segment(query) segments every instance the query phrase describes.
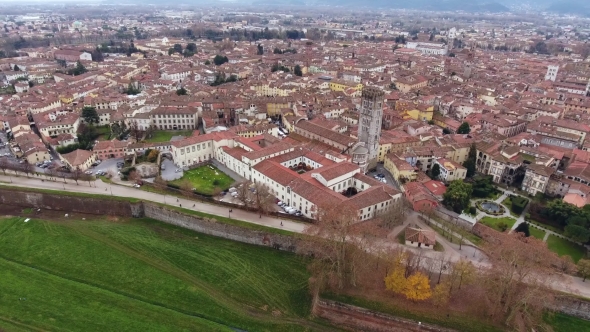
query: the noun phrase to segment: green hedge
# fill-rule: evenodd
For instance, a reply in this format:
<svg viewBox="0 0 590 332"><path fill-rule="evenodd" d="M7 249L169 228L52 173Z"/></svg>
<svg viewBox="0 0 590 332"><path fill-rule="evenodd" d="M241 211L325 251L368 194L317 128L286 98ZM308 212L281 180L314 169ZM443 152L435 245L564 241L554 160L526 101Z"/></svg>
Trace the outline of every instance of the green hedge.
<svg viewBox="0 0 590 332"><path fill-rule="evenodd" d="M511 196L511 210L516 214L520 215L524 210L529 201L525 198L520 196Z"/></svg>

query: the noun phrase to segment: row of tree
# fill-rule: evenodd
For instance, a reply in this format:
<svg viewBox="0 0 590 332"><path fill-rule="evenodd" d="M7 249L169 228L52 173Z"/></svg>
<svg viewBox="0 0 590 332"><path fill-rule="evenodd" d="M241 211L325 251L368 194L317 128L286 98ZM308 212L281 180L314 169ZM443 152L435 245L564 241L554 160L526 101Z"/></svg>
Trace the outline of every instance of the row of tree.
<svg viewBox="0 0 590 332"><path fill-rule="evenodd" d="M518 233L510 234L482 231L484 242L483 247L488 256L490 266L476 266L466 260L452 260L444 254L424 256L422 251L407 251L400 248L393 248L386 238L390 228L374 223L358 223L355 210L340 206L320 207L316 213L317 219L316 224L307 228L298 248L299 253L312 258L309 268L311 272L310 287L314 297L323 292L366 294L373 300L380 299L385 300L390 296L382 291L390 291L398 305L404 307L404 301L420 302L422 310L436 314L460 311L477 319L513 330L539 330L546 327L543 316L555 300L555 293L549 288L551 278L555 273L576 270L575 266L549 251L542 241Z"/></svg>

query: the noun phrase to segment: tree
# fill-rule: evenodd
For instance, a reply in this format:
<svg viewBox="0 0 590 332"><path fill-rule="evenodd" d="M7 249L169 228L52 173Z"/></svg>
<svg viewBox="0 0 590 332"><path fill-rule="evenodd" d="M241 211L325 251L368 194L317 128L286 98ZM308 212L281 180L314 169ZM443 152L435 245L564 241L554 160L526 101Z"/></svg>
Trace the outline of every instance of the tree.
<svg viewBox="0 0 590 332"><path fill-rule="evenodd" d="M14 71L20 71L20 67L19 69L18 65L14 65L13 70Z"/></svg>
<svg viewBox="0 0 590 332"><path fill-rule="evenodd" d="M470 132L470 127L469 123L465 122L463 122L459 127L457 130L457 134L469 134Z"/></svg>
<svg viewBox="0 0 590 332"><path fill-rule="evenodd" d="M409 202L403 197L397 200L390 204L389 208L383 210L383 211L379 216L383 221L383 225L388 228L391 229L403 223L404 220L407 215Z"/></svg>
<svg viewBox="0 0 590 332"><path fill-rule="evenodd" d="M257 47L257 55L263 55L264 53L264 49L262 45L260 44L258 44Z"/></svg>
<svg viewBox="0 0 590 332"><path fill-rule="evenodd" d="M182 181L181 179L179 186L180 190L181 190L186 193L192 193L193 186L191 182L187 179L183 179Z"/></svg>
<svg viewBox="0 0 590 332"><path fill-rule="evenodd" d="M450 288L451 292L456 286L456 289L461 289L461 286L465 284L469 284L473 282L476 274L476 269L470 261L464 260L462 259L452 265L451 270L449 277Z"/></svg>
<svg viewBox="0 0 590 332"><path fill-rule="evenodd" d="M384 278L386 289L391 291L397 294L402 294L406 288L407 279L405 277L405 270L401 264L401 262L396 263L390 273Z"/></svg>
<svg viewBox="0 0 590 332"><path fill-rule="evenodd" d="M528 237L530 236L530 232L528 223L524 222L522 222L515 228L515 232L519 232L524 234L524 236Z"/></svg>
<svg viewBox="0 0 590 332"><path fill-rule="evenodd" d="M182 87L176 91L176 94L180 96L181 95L187 95L187 90L183 87Z"/></svg>
<svg viewBox="0 0 590 332"><path fill-rule="evenodd" d="M294 68L294 74L297 76L302 76L303 74L300 66L298 65L297 64Z"/></svg>
<svg viewBox="0 0 590 332"><path fill-rule="evenodd" d="M87 69L82 64L80 61L77 61L76 67L68 71L68 74L71 75L77 76L83 74L87 72Z"/></svg>
<svg viewBox="0 0 590 332"><path fill-rule="evenodd" d="M467 170L466 175L467 177L471 177L475 175L476 169L476 163L477 153L475 144L472 144L469 151L468 156L463 165Z"/></svg>
<svg viewBox="0 0 590 332"><path fill-rule="evenodd" d="M78 181L81 177L83 173L79 167L76 167L71 173L71 178L75 180L75 181L78 186ZM64 177L64 181L65 183L65 179Z"/></svg>
<svg viewBox="0 0 590 332"><path fill-rule="evenodd" d="M249 207L250 203L250 195L251 193L249 189L251 183L250 181L246 181L237 186L237 194L236 199L242 203L245 207Z"/></svg>
<svg viewBox="0 0 590 332"><path fill-rule="evenodd" d="M353 207L346 205L333 204L333 205L314 207L313 212L316 219L316 223L307 227L304 231L306 235L298 249L302 253L313 256L319 274L332 281L335 286L340 289L347 285L356 286L357 277L362 270L366 268L367 258L367 252L370 252L369 246L374 243L375 237L372 229L367 231L356 230L353 226L358 220L358 213Z"/></svg>
<svg viewBox="0 0 590 332"><path fill-rule="evenodd" d="M206 60L204 64L206 65L210 65L211 64L210 60Z"/></svg>
<svg viewBox="0 0 590 332"><path fill-rule="evenodd" d="M580 259L578 262L577 266L578 270L578 274L583 278L583 283L589 276L590 278L590 260L586 259Z"/></svg>
<svg viewBox="0 0 590 332"><path fill-rule="evenodd" d="M158 158L159 152L157 149L152 149L154 150L151 150L147 157L147 160L150 162L156 162L157 158Z"/></svg>
<svg viewBox="0 0 590 332"><path fill-rule="evenodd" d="M577 242L585 243L589 241L590 239L590 230L581 226L573 224L570 224L564 227L564 235L568 237Z"/></svg>
<svg viewBox="0 0 590 332"><path fill-rule="evenodd" d="M254 198L256 207L261 214L269 213L274 205L275 198L272 194L267 186L260 182L255 183L253 188L254 190L253 195L254 193Z"/></svg>
<svg viewBox="0 0 590 332"><path fill-rule="evenodd" d="M521 233L506 234L485 229L481 234L484 239L484 249L492 265L490 268L480 270L477 281L472 284L483 291L477 296L477 303L481 303L481 316L501 323L514 330L541 330L545 327L543 317L546 312L546 308L551 307L555 297L554 292L548 289L552 275L562 259L548 250L547 246L542 241L532 237L526 237Z"/></svg>
<svg viewBox="0 0 590 332"><path fill-rule="evenodd" d="M90 106L86 106L82 108L81 116L86 123L91 124L98 124L100 120L97 112L95 108Z"/></svg>
<svg viewBox="0 0 590 332"><path fill-rule="evenodd" d="M195 43L188 43L186 47L186 51L187 50L194 54L195 53L197 53L197 47Z"/></svg>
<svg viewBox="0 0 590 332"><path fill-rule="evenodd" d="M434 305L438 307L442 306L447 304L450 298L450 284L447 282L442 282L444 283L440 283L435 286L432 292L432 296L431 298Z"/></svg>
<svg viewBox="0 0 590 332"><path fill-rule="evenodd" d="M214 64L217 66L219 66L229 61L227 57L226 56L216 55L213 60Z"/></svg>
<svg viewBox="0 0 590 332"><path fill-rule="evenodd" d="M168 55L173 55L175 52L174 48L169 48L168 51Z"/></svg>
<svg viewBox="0 0 590 332"><path fill-rule="evenodd" d="M416 272L407 278L403 292L406 298L413 301L422 301L428 299L432 296L432 292L430 287L429 280L427 276L420 272Z"/></svg>
<svg viewBox="0 0 590 332"><path fill-rule="evenodd" d="M438 179L439 176L441 171L440 172L440 167L438 163L435 163L432 168L431 171L431 175L434 180Z"/></svg>
<svg viewBox="0 0 590 332"><path fill-rule="evenodd" d="M443 204L457 213L461 213L469 204L469 200L471 196L473 190L472 185L459 180L456 180L451 182L451 183L443 195Z"/></svg>
<svg viewBox="0 0 590 332"><path fill-rule="evenodd" d="M277 47L275 47L273 51L273 54L282 54L283 52Z"/></svg>
<svg viewBox="0 0 590 332"><path fill-rule="evenodd" d="M181 44L174 44L173 48L176 53L182 54L183 48Z"/></svg>
<svg viewBox="0 0 590 332"><path fill-rule="evenodd" d="M22 165L22 169L25 174L29 177L29 174L33 172L34 168L34 165L29 163L26 159L24 159L24 163Z"/></svg>
<svg viewBox="0 0 590 332"><path fill-rule="evenodd" d="M3 174L6 175L6 171L9 167L9 162L7 157L5 156L0 156L0 170L2 170Z"/></svg>

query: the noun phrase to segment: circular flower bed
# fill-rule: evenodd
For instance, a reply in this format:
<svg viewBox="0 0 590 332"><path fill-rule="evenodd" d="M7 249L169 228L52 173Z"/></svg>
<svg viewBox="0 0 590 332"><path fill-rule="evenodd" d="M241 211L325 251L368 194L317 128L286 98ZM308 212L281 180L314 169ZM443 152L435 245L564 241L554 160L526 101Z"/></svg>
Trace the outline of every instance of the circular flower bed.
<svg viewBox="0 0 590 332"><path fill-rule="evenodd" d="M486 200L481 200L483 201L477 201L476 203L476 207L480 210L490 215L503 215L505 212L505 208L501 205L495 202Z"/></svg>

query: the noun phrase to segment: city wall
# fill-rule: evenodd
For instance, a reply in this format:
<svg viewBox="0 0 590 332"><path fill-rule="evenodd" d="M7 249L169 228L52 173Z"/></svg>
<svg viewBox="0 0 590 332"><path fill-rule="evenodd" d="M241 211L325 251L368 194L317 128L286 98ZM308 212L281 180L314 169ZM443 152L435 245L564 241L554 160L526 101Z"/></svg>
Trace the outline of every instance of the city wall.
<svg viewBox="0 0 590 332"><path fill-rule="evenodd" d="M105 198L101 198L44 193L0 187L0 204L22 208L27 208L51 210L69 213L73 212L98 215L108 215L124 217L145 217L210 235L245 243L270 247L281 250L294 252L297 247L297 237L250 229L220 222L214 219L187 214L152 203L143 201L135 202ZM317 314L336 323L351 327L362 327L369 331L415 331L407 328L413 324L418 327L415 322L394 317L366 309L328 300L320 300L316 305ZM590 320L590 301L572 297L564 296L559 298L554 307L556 311L584 319ZM452 331L443 328L421 324L421 331ZM387 329L379 329L382 324Z"/></svg>

